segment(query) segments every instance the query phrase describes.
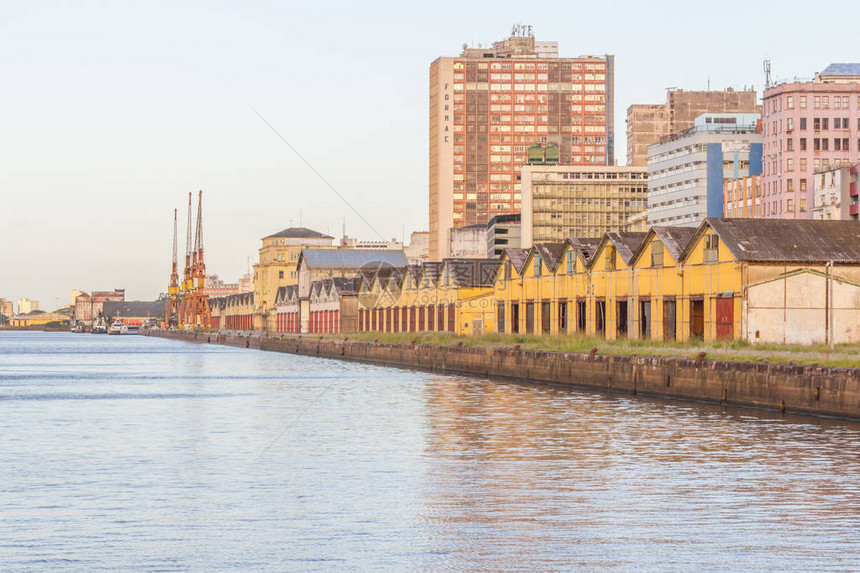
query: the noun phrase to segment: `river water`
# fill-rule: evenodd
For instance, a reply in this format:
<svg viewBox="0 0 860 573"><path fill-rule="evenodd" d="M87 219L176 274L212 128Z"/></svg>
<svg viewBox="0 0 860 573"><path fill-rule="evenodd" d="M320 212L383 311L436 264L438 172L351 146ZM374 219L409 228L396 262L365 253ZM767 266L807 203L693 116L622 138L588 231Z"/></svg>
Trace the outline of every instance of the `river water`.
<svg viewBox="0 0 860 573"><path fill-rule="evenodd" d="M585 391L378 367L333 360L129 336L3 332L0 336L0 564L2 571L194 570L199 571L397 571L734 570L860 570L860 425L848 422L644 399Z"/></svg>

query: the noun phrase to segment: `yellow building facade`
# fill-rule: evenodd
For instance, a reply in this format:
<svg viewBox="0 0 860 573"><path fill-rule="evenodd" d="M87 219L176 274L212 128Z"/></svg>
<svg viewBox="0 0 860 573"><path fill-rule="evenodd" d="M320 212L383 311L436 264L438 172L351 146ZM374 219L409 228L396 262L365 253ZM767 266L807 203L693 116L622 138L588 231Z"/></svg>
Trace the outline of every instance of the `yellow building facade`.
<svg viewBox="0 0 860 573"><path fill-rule="evenodd" d="M579 333L613 340L628 338L660 341L721 340L799 344L860 342L860 227L849 221L807 221L759 219L707 219L697 228L654 226L647 233L609 232L599 239L573 238L563 242L534 244L530 249L506 248L499 259L449 259L436 263L360 270L358 284L358 332L449 332L459 335L477 335L488 332L547 335Z"/></svg>
<svg viewBox="0 0 860 573"><path fill-rule="evenodd" d="M259 250L258 261L253 268L254 296L254 329L274 331L277 318L275 309L277 293L280 287L298 284L298 263L302 249L311 247L318 248L335 248L332 237L304 227L295 228L291 227L262 239L262 246Z"/></svg>

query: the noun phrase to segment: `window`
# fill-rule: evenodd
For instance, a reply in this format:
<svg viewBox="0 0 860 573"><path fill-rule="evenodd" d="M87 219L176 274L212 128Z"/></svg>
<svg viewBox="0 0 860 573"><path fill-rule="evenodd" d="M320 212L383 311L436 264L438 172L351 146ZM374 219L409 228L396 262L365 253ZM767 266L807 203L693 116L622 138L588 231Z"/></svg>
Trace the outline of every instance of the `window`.
<svg viewBox="0 0 860 573"><path fill-rule="evenodd" d="M821 139L819 138L814 138L813 141L813 150L816 151L820 151L821 147Z"/></svg>
<svg viewBox="0 0 860 573"><path fill-rule="evenodd" d="M793 200L790 198L786 200L786 210L789 212L793 212Z"/></svg>
<svg viewBox="0 0 860 573"><path fill-rule="evenodd" d="M793 179L789 179L787 180L786 181L786 191L789 192L793 192L794 190Z"/></svg>
<svg viewBox="0 0 860 573"><path fill-rule="evenodd" d="M800 130L806 130L807 128L807 118L800 118Z"/></svg>
<svg viewBox="0 0 860 573"><path fill-rule="evenodd" d="M828 151L829 149L829 139L824 137L821 141L821 150L824 151Z"/></svg>
<svg viewBox="0 0 860 573"><path fill-rule="evenodd" d="M792 131L793 129L793 118L788 118L787 121L787 129L788 131Z"/></svg>
<svg viewBox="0 0 860 573"><path fill-rule="evenodd" d="M813 107L818 110L821 106L821 97L819 96L814 96L813 101Z"/></svg>
<svg viewBox="0 0 860 573"><path fill-rule="evenodd" d="M616 266L616 255L614 247L610 246L611 247L607 247L605 258L605 266L607 270L615 270Z"/></svg>
<svg viewBox="0 0 860 573"><path fill-rule="evenodd" d="M843 138L842 143L842 151L849 151L849 139L847 138Z"/></svg>
<svg viewBox="0 0 860 573"><path fill-rule="evenodd" d="M799 143L800 141L800 149L801 151L805 151L807 148L806 138L800 138Z"/></svg>
<svg viewBox="0 0 860 573"><path fill-rule="evenodd" d="M800 170L802 171L806 171L807 167L807 159L805 158L801 158L800 161Z"/></svg>
<svg viewBox="0 0 860 573"><path fill-rule="evenodd" d="M663 257L664 253L662 241L654 240L651 244L651 267L663 267Z"/></svg>
<svg viewBox="0 0 860 573"><path fill-rule="evenodd" d="M542 273L541 274L542 268L542 260L540 256L536 255L535 254L534 261L534 276L536 277L540 277Z"/></svg>
<svg viewBox="0 0 860 573"><path fill-rule="evenodd" d="M805 109L807 106L807 97L805 96L800 96L800 108L801 108Z"/></svg>
<svg viewBox="0 0 860 573"><path fill-rule="evenodd" d="M834 129L840 129L841 125L841 118L834 118Z"/></svg>
<svg viewBox="0 0 860 573"><path fill-rule="evenodd" d="M505 262L504 276L505 280L510 280L511 278L511 272L512 264L510 260L509 260Z"/></svg>
<svg viewBox="0 0 860 573"><path fill-rule="evenodd" d="M791 158L787 158L786 163L786 170L788 171L792 171L794 170L793 159Z"/></svg>
<svg viewBox="0 0 860 573"><path fill-rule="evenodd" d="M567 274L573 274L574 270L574 266L573 251L569 250L566 254Z"/></svg>
<svg viewBox="0 0 860 573"><path fill-rule="evenodd" d="M719 245L719 241L718 236L714 234L710 234L705 237L705 240L703 258L704 262L717 262L719 253L718 249Z"/></svg>
<svg viewBox="0 0 860 573"><path fill-rule="evenodd" d="M787 145L786 150L789 151L793 151L793 140L792 138L788 138L787 141Z"/></svg>
<svg viewBox="0 0 860 573"><path fill-rule="evenodd" d="M814 125L813 129L816 131L820 131L821 129L821 118L815 117L813 125Z"/></svg>
<svg viewBox="0 0 860 573"><path fill-rule="evenodd" d="M824 130L828 130L829 128L829 118L822 118L821 123L823 131Z"/></svg>
<svg viewBox="0 0 860 573"><path fill-rule="evenodd" d="M803 192L807 191L807 179L804 178L800 180L800 191ZM803 207L804 203L802 199L801 204L801 210L805 210Z"/></svg>
<svg viewBox="0 0 860 573"><path fill-rule="evenodd" d="M282 270L280 271L279 272L279 279L284 279L284 271Z"/></svg>
<svg viewBox="0 0 860 573"><path fill-rule="evenodd" d="M802 212L806 212L807 210L807 200L805 197L801 197L799 202L800 206L800 211Z"/></svg>
<svg viewBox="0 0 860 573"><path fill-rule="evenodd" d="M787 99L787 106L789 109L793 109L794 107L794 101L792 96L788 96Z"/></svg>
<svg viewBox="0 0 860 573"><path fill-rule="evenodd" d="M841 141L839 138L835 138L834 141L834 150L837 151L841 151Z"/></svg>

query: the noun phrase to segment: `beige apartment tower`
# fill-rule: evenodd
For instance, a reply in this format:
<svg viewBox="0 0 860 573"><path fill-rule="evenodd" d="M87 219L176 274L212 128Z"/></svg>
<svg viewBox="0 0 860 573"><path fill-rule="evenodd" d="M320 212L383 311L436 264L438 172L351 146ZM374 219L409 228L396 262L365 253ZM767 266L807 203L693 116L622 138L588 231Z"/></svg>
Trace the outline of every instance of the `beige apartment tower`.
<svg viewBox="0 0 860 573"><path fill-rule="evenodd" d="M447 241L450 228L486 223L496 215L521 213L521 169L528 161L530 148L541 145L547 162L566 165L600 166L613 165L614 145L614 56L586 56L575 58L559 58L557 42L536 42L529 27L516 27L512 36L487 48L464 48L459 57L440 57L430 65L429 122L429 258L437 261L447 256Z"/></svg>

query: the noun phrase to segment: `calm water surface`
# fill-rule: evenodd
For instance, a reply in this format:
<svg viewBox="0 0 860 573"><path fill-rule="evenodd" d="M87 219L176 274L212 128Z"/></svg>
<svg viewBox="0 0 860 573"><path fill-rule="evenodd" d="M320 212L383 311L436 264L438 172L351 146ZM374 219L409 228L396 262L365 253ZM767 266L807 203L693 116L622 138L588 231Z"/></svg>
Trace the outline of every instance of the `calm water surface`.
<svg viewBox="0 0 860 573"><path fill-rule="evenodd" d="M0 332L0 569L5 571L198 570L347 571L664 570L860 570L860 424L638 399L589 392L399 370L321 359L136 337Z"/></svg>

